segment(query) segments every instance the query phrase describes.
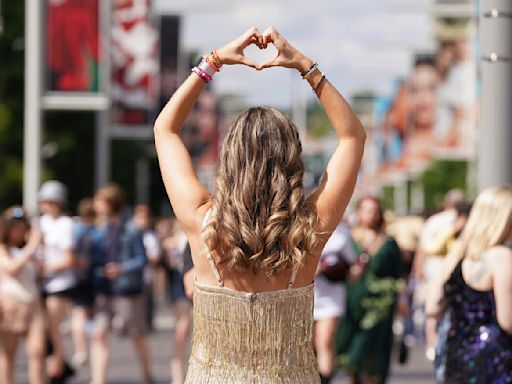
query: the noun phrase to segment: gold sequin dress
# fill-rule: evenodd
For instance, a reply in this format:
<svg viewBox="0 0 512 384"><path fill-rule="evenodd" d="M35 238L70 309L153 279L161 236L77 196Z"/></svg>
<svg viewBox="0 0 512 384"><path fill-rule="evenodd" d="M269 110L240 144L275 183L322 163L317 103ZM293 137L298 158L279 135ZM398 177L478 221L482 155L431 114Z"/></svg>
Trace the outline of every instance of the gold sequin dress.
<svg viewBox="0 0 512 384"><path fill-rule="evenodd" d="M185 384L315 384L320 383L317 361L313 351L312 340L313 308L314 290L313 284L299 288L292 288L297 270L292 271L288 289L255 293L237 291L224 287L220 274L210 254L206 256L219 285L218 287L202 285L196 282L194 298L192 351Z"/></svg>

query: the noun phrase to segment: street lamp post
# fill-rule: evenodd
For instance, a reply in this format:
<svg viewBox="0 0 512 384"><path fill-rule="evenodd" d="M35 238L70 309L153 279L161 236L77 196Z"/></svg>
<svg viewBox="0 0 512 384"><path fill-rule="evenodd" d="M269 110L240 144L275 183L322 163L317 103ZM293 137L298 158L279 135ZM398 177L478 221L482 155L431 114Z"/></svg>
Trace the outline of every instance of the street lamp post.
<svg viewBox="0 0 512 384"><path fill-rule="evenodd" d="M478 179L480 191L489 186L504 184L512 184L512 110L511 106L512 96L512 0L482 0L480 20L481 30L481 65L482 87Z"/></svg>
<svg viewBox="0 0 512 384"><path fill-rule="evenodd" d="M23 159L24 163L23 182L23 205L29 212L34 213L37 208L37 193L41 177L41 89L42 85L41 66L42 44L41 37L42 33L41 22L42 1L38 0L25 0L25 65L24 108L24 148Z"/></svg>

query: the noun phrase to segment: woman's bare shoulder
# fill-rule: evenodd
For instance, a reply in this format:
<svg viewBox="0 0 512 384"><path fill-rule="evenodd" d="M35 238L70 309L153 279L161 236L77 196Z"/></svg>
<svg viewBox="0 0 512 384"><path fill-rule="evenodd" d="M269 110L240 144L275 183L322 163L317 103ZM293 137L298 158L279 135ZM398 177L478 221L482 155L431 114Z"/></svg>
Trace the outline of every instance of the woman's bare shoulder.
<svg viewBox="0 0 512 384"><path fill-rule="evenodd" d="M503 245L499 245L491 248L487 252L486 250L486 255L495 267L500 269L507 268L512 272L512 249L508 247Z"/></svg>

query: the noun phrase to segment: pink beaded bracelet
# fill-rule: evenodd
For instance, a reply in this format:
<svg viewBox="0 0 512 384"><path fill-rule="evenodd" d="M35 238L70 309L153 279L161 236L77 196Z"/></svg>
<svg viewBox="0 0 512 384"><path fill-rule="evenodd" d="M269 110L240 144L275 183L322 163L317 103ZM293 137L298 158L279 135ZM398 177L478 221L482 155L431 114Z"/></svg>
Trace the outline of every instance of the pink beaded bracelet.
<svg viewBox="0 0 512 384"><path fill-rule="evenodd" d="M200 69L208 75L213 78L213 77L218 70L214 67L209 64L204 58L198 66L199 70Z"/></svg>
<svg viewBox="0 0 512 384"><path fill-rule="evenodd" d="M196 66L197 67L192 68L192 72L196 73L199 77L207 83L211 81L212 79L212 77L205 72L200 68Z"/></svg>

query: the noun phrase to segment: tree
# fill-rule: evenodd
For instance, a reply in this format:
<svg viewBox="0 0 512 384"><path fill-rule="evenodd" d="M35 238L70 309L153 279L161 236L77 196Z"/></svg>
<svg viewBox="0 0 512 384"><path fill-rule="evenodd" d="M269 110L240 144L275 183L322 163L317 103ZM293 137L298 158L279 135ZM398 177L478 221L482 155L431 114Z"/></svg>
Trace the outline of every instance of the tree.
<svg viewBox="0 0 512 384"><path fill-rule="evenodd" d="M23 114L23 59L24 7L22 2L3 1L1 4L3 17L6 21L3 33L0 37L0 169L0 208L4 208L15 203L21 203L22 179L22 148Z"/></svg>
<svg viewBox="0 0 512 384"><path fill-rule="evenodd" d="M22 200L23 162L24 62L24 2L1 1L2 15L6 21L4 31L0 39L0 211L13 204L20 204ZM58 179L69 187L70 209L72 211L80 199L93 194L94 146L94 112L73 112L53 111L44 113L43 124L43 179ZM113 180L118 182L127 189L128 197L132 198L134 193L133 180L135 163L141 151L141 145L136 142L119 142L114 145L113 154Z"/></svg>

